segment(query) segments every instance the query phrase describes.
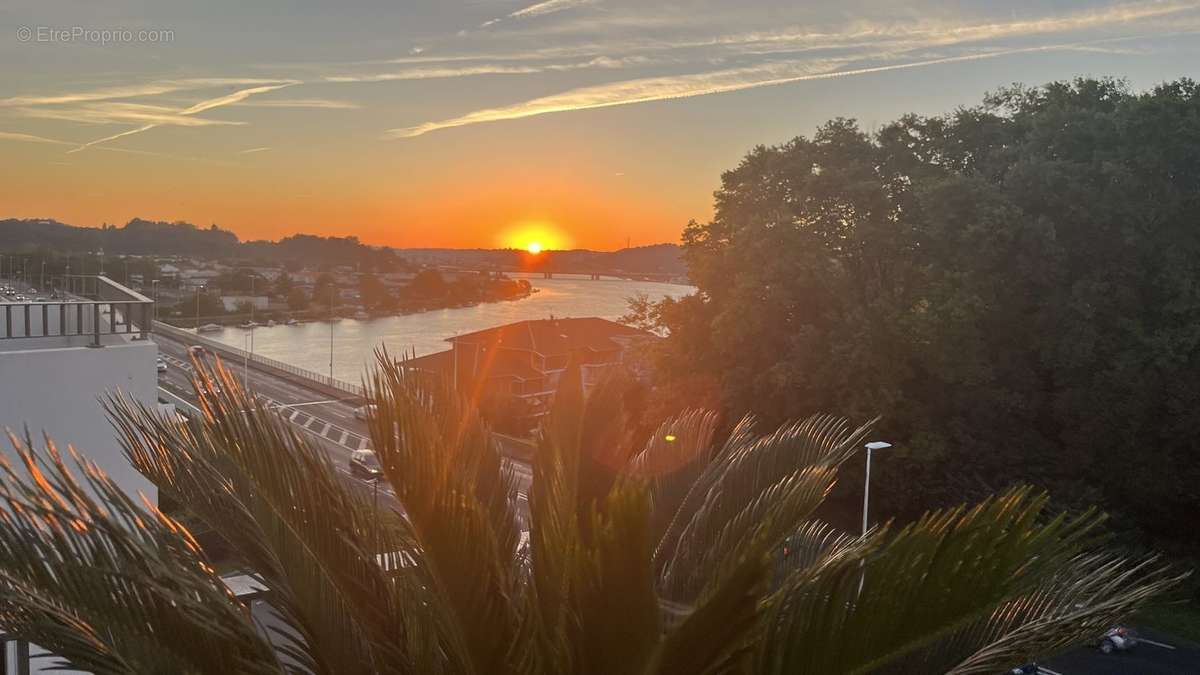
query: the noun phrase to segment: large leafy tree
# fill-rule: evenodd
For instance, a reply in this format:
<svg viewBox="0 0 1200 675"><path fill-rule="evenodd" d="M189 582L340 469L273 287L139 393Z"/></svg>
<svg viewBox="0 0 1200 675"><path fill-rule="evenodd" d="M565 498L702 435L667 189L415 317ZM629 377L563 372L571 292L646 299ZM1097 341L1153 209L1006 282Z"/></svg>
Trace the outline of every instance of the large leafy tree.
<svg viewBox="0 0 1200 675"><path fill-rule="evenodd" d="M1099 515L1051 516L1043 496L1018 488L969 506L934 512L904 528L882 527L852 538L813 518L815 511L871 428L820 415L763 434L751 418L718 435L716 414L696 410L665 421L647 440L632 437L623 387L610 381L584 399L577 370L564 377L554 413L541 430L528 493L518 492L514 466L502 458L471 402L452 387L384 358L371 379L371 440L402 512L379 508L360 487L343 482L327 457L223 370L196 363L202 417L185 424L122 398L108 404L130 461L187 515L218 533L270 591L267 611L246 612L223 585L184 525L148 504L137 506L82 456L12 438L23 465L0 468L0 630L50 648L66 665L99 673L211 672L438 673L988 672L1091 636L1176 580L1152 562L1131 563L1094 548Z"/></svg>
<svg viewBox="0 0 1200 675"><path fill-rule="evenodd" d="M1110 80L1081 80L1035 88L1012 87L987 97L983 105L938 117L905 116L868 137L852 121L837 120L779 147L758 147L723 177L711 222L689 224L682 237L697 295L641 310L669 334L658 363L665 380L706 375L718 381L730 420L750 410L775 421L821 409L859 416L886 409L881 432L901 448L883 461L891 480L882 492L892 512L912 517L932 505L972 499L1019 480L1046 486L1068 504L1100 502L1146 531L1185 543L1175 523L1200 509L1195 439L1200 436L1200 266L1200 87L1186 79L1138 94Z"/></svg>

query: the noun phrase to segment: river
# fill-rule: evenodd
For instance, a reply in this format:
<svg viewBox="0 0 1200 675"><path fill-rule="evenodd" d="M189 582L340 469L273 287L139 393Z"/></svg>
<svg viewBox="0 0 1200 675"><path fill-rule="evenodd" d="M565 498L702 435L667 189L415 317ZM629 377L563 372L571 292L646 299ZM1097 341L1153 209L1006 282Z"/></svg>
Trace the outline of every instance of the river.
<svg viewBox="0 0 1200 675"><path fill-rule="evenodd" d="M513 278L527 278L536 291L524 299L365 320L343 319L333 323L331 351L330 322L314 322L291 326L259 327L253 330L253 347L255 353L323 374L328 374L332 350L334 376L345 381L359 382L364 366L374 361L373 351L382 345L395 355L406 352L422 355L447 349L446 339L461 334L509 323L532 319L593 316L615 319L627 312L627 299L641 292L653 299L680 297L695 292L692 286L605 278L598 280L574 277L543 278L539 275L513 274ZM241 349L248 348L251 331L235 327L226 327L219 333L205 334L211 338Z"/></svg>

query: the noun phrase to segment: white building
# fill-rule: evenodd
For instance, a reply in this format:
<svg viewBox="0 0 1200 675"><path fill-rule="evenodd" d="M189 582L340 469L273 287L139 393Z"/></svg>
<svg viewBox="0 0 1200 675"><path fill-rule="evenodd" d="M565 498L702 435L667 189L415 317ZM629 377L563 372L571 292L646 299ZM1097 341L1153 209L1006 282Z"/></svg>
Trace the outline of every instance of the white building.
<svg viewBox="0 0 1200 675"><path fill-rule="evenodd" d="M222 296L221 300L224 307L225 311L230 312L238 311L241 306L245 304L249 304L253 306L255 310L267 310L269 306L269 296L264 296L230 295L232 296Z"/></svg>
<svg viewBox="0 0 1200 675"><path fill-rule="evenodd" d="M65 302L14 302L13 297L0 295L0 427L24 436L26 428L40 451L44 432L64 451L70 443L84 456L98 465L137 502L138 492L157 502L156 489L126 459L99 400L119 391L151 407L157 404L156 346L142 330L149 329L154 305L149 299L105 278L75 279L77 291L93 297ZM34 673L71 671L52 670L53 660L38 646L6 640L0 653L0 672ZM13 466L21 466L11 445L5 437L0 443Z"/></svg>
<svg viewBox="0 0 1200 675"><path fill-rule="evenodd" d="M0 296L0 426L22 436L26 428L39 444L45 431L61 449L71 444L106 471L122 487L136 498L139 491L156 500L156 489L127 462L99 400L109 393L122 392L152 407L157 401L156 345L141 334L142 312L149 318L153 303L146 297L102 277L87 280L98 299L66 302L13 302ZM2 450L15 460L15 453L5 437ZM131 303L118 305L114 322L110 302Z"/></svg>

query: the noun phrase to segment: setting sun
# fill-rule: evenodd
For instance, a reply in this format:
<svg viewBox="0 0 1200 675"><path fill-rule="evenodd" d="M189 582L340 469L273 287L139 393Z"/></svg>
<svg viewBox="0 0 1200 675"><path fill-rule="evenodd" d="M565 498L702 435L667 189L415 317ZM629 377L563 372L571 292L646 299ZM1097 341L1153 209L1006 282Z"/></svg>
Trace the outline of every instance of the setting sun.
<svg viewBox="0 0 1200 675"><path fill-rule="evenodd" d="M570 244L561 227L552 221L540 219L531 219L517 222L497 233L497 243L504 247L521 250L533 255L537 255L547 251L568 249Z"/></svg>

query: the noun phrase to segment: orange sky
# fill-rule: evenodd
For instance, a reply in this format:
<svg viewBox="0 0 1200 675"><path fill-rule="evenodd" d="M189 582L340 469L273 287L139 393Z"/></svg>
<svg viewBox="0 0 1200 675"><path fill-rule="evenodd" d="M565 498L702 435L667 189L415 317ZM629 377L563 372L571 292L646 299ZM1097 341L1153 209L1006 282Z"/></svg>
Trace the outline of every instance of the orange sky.
<svg viewBox="0 0 1200 675"><path fill-rule="evenodd" d="M980 102L985 92L1016 82L1037 84L1089 74L1126 78L1138 89L1198 72L1200 5L1149 0L1068 0L1053 3L984 1L948 4L932 0L811 2L695 0L684 4L620 0L415 0L396 2L297 3L287 0L208 0L204 3L149 3L139 0L63 3L11 0L0 9L0 217L46 217L77 225L123 224L133 217L221 226L245 238L278 238L298 232L358 237L365 243L403 247L520 247L536 236L545 246L605 249L677 241L689 219L709 219L722 172L733 168L754 146L784 143L835 117L856 118L867 131L909 112L935 116ZM103 44L39 39L41 27L146 28L162 39Z"/></svg>

